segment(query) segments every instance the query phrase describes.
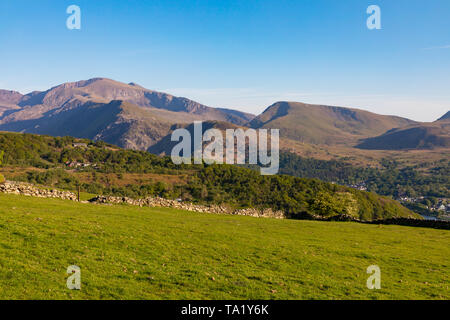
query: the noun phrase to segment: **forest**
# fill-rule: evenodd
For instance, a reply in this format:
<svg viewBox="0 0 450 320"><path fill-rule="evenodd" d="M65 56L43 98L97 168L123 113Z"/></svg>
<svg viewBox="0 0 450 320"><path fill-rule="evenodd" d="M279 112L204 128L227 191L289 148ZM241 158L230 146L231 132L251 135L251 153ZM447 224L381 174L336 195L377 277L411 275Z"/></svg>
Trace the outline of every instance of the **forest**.
<svg viewBox="0 0 450 320"><path fill-rule="evenodd" d="M349 216L359 219L368 220L398 217L417 216L397 202L370 192L366 192L316 179L295 177L287 175L262 176L258 171L232 165L174 165L169 157L160 157L143 151L125 150L105 143L67 137L62 138L27 134L0 133L0 148L3 152L3 166L9 168L25 168L25 173L13 176L15 180L75 191L79 185L84 192L95 195L100 194L140 198L150 196L158 196L197 203L224 204L237 208L253 207L258 208L270 208L284 211L287 217L294 218ZM137 183L122 185L113 183L108 177L113 173L119 181L128 175L135 173L165 175L185 176L186 180L176 183L170 183L148 179ZM82 142L86 147L73 146ZM87 175L92 179L88 182L84 179ZM75 167L70 166L75 163Z"/></svg>

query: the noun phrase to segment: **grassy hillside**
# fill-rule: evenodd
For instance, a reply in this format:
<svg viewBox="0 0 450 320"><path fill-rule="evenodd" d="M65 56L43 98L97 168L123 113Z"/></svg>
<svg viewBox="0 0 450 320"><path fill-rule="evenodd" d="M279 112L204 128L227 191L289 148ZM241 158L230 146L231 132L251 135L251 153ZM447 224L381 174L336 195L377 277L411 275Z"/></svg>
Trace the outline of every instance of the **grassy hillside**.
<svg viewBox="0 0 450 320"><path fill-rule="evenodd" d="M408 126L403 128L398 128L390 130L380 136L368 138L358 145L356 147L363 149L388 150L417 149L448 148L450 147L450 123L444 119L433 123L429 123L425 124Z"/></svg>
<svg viewBox="0 0 450 320"><path fill-rule="evenodd" d="M171 209L157 209L121 206L104 206L52 199L44 199L0 194L0 299L421 299L449 299L450 231L393 226L383 226L342 223L265 219L236 216L190 213ZM77 264L81 269L82 288L79 292L66 289L66 267ZM366 288L367 266L375 264L381 267L381 290L372 291Z"/></svg>
<svg viewBox="0 0 450 320"><path fill-rule="evenodd" d="M250 124L253 128L276 128L280 129L280 137L287 138L301 142L332 145L339 144L351 145L356 143L358 139L376 136L381 134L391 129L414 123L414 121L399 117L379 115L362 110L338 107L318 105L313 105L296 102L277 102L268 108L260 115L251 121Z"/></svg>
<svg viewBox="0 0 450 320"><path fill-rule="evenodd" d="M0 150L4 151L3 164L8 166L4 172L5 178L23 181L71 190L76 190L79 184L86 193L125 196L140 198L151 196L161 196L167 198L181 198L195 203L226 204L236 208L270 208L283 211L288 218L332 217L345 215L364 220L384 219L394 217L406 217L417 218L421 217L392 200L377 195L319 181L278 175L272 176L263 176L252 170L229 165L185 165L177 166L167 157L161 157L145 152L120 149L103 143L83 140L88 146L84 147L73 147L73 143L79 140L69 137L61 138L12 133L0 135ZM165 183L144 175L140 180L126 185L118 185L108 176L114 172L119 180L123 180L125 174L169 174L181 176L180 180ZM18 176L16 171L23 171L23 166L30 166L37 170L29 170ZM75 169L69 165L74 162L80 164L89 164Z"/></svg>

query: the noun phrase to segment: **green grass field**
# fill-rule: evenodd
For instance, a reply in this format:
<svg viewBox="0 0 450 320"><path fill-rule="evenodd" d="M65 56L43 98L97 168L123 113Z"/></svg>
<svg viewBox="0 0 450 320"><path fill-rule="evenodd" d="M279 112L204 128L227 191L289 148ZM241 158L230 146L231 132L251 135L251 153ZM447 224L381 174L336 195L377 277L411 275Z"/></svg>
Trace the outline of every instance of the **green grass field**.
<svg viewBox="0 0 450 320"><path fill-rule="evenodd" d="M0 299L414 299L450 299L450 232L445 230L364 224L264 219L248 217L192 213L179 210L84 204L54 199L43 199L0 194ZM66 268L75 264L81 268L82 289L78 291L66 289ZM381 267L381 290L370 290L366 288L367 266L375 264Z"/></svg>

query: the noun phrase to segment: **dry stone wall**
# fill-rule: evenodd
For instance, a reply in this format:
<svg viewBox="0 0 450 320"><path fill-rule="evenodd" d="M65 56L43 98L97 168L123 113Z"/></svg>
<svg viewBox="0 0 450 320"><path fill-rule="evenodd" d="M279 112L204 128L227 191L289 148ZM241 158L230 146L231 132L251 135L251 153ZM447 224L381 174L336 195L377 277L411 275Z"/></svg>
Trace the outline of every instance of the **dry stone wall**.
<svg viewBox="0 0 450 320"><path fill-rule="evenodd" d="M144 207L167 207L196 212L239 215L257 217L284 219L286 215L281 211L275 211L271 209L261 209L249 208L234 210L228 206L214 205L199 205L156 197L157 198L150 197L143 199L135 199L124 197L102 196L98 196L90 200L91 203L106 204L123 204L134 205ZM5 193L46 198L56 198L77 201L76 193L48 188L39 188L31 184L20 182L7 181L0 184L0 192ZM418 227L434 228L450 230L450 221L439 221L399 218L372 221L368 222L361 221L351 216L343 215L329 218L313 215L305 216L305 219L309 219L327 221L350 221L362 223L377 224L391 224Z"/></svg>
<svg viewBox="0 0 450 320"><path fill-rule="evenodd" d="M195 212L241 215L257 217L276 218L281 219L285 218L283 211L274 211L270 209L258 209L250 208L234 210L226 206L216 205L198 205L186 202L182 202L156 197L157 198L150 197L143 199L135 199L124 197L102 196L98 196L90 200L91 203L108 204L124 204L151 207L166 207L180 209ZM52 189L39 188L29 183L7 181L0 185L0 192L4 193L37 197L46 198L57 198L76 201L77 197L75 193L67 191L63 191Z"/></svg>
<svg viewBox="0 0 450 320"><path fill-rule="evenodd" d="M38 197L45 198L57 198L69 200L73 200L73 201L77 200L77 196L73 193L68 191L62 191L50 188L48 189L43 188L39 188L31 184L20 182L7 181L0 185L0 192L4 193L21 195Z"/></svg>
<svg viewBox="0 0 450 320"><path fill-rule="evenodd" d="M102 196L98 196L90 200L90 202L98 203L121 204L126 204L139 206L156 207L167 207L196 212L223 214L241 215L257 217L262 217L282 219L286 217L282 211L274 211L271 209L261 209L249 208L234 210L227 206L215 205L200 205L184 202L157 197L156 198L150 197L143 199L135 199L124 197Z"/></svg>

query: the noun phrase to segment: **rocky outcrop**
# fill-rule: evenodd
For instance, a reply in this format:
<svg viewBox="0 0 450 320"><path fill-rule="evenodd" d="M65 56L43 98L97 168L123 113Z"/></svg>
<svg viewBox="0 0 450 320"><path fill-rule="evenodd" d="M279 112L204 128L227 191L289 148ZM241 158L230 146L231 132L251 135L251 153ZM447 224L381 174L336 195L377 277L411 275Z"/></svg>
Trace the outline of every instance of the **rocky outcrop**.
<svg viewBox="0 0 450 320"><path fill-rule="evenodd" d="M69 200L73 200L73 201L77 200L77 196L73 193L68 191L62 191L50 188L48 189L43 188L39 188L31 184L20 182L7 181L0 185L0 192L4 193L21 195L38 197L45 198L57 198Z"/></svg>
<svg viewBox="0 0 450 320"><path fill-rule="evenodd" d="M225 214L240 215L256 217L273 218L282 219L286 217L282 211L274 211L271 209L263 209L247 208L235 210L225 205L200 205L157 197L156 198L150 197L143 199L134 199L126 197L98 196L89 201L93 203L110 204L123 204L151 207L166 207L196 212L212 213L219 214Z"/></svg>

